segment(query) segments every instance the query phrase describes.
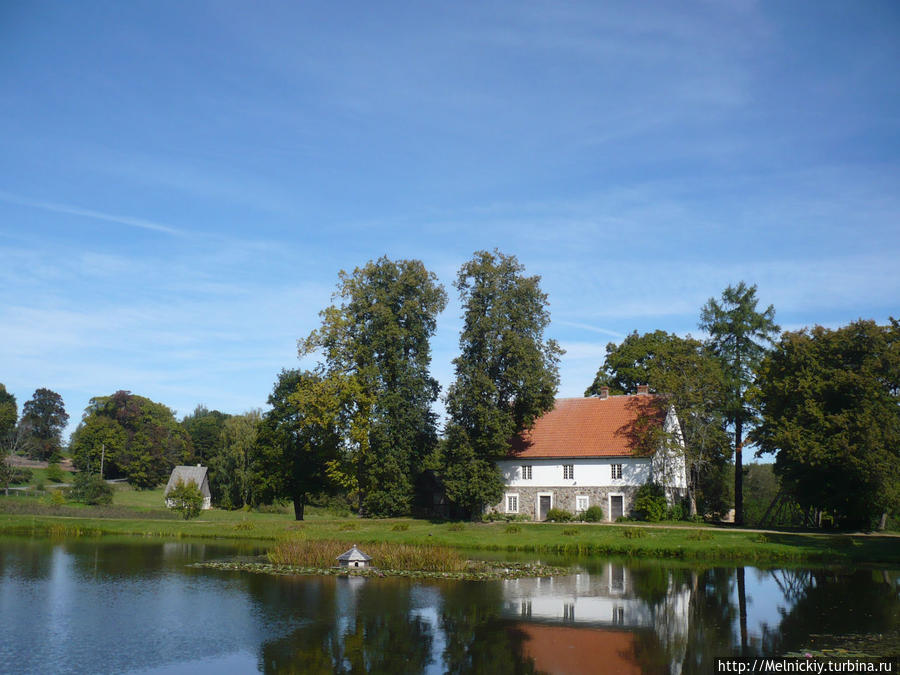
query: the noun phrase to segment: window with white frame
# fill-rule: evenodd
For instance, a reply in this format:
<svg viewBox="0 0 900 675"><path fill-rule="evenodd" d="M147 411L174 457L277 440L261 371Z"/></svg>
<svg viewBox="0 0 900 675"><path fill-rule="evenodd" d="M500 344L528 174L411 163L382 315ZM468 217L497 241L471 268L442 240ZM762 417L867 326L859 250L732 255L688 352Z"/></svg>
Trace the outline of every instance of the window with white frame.
<svg viewBox="0 0 900 675"><path fill-rule="evenodd" d="M532 480L532 465L522 465L521 469L522 471L522 480Z"/></svg>
<svg viewBox="0 0 900 675"><path fill-rule="evenodd" d="M574 479L574 465L569 464L567 465L563 465L563 478L566 480Z"/></svg>
<svg viewBox="0 0 900 675"><path fill-rule="evenodd" d="M622 464L611 464L611 475L612 479L622 479Z"/></svg>
<svg viewBox="0 0 900 675"><path fill-rule="evenodd" d="M518 513L519 509L518 494L506 494L506 509L507 513Z"/></svg>
<svg viewBox="0 0 900 675"><path fill-rule="evenodd" d="M589 496L576 496L576 512L584 512L588 509L589 505Z"/></svg>

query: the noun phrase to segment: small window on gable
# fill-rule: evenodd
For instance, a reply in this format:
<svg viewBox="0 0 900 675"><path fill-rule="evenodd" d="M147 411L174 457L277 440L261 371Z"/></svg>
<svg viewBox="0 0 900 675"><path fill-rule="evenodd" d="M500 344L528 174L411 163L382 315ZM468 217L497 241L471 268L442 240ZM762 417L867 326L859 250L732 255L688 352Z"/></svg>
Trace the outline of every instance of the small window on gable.
<svg viewBox="0 0 900 675"><path fill-rule="evenodd" d="M507 513L518 513L518 494L507 494L506 497L506 507Z"/></svg>
<svg viewBox="0 0 900 675"><path fill-rule="evenodd" d="M612 464L611 469L612 479L622 479L622 464Z"/></svg>
<svg viewBox="0 0 900 675"><path fill-rule="evenodd" d="M574 465L568 464L570 465L563 465L563 479L568 480L574 479Z"/></svg>
<svg viewBox="0 0 900 675"><path fill-rule="evenodd" d="M532 465L524 465L521 467L522 473L522 480L532 480Z"/></svg>

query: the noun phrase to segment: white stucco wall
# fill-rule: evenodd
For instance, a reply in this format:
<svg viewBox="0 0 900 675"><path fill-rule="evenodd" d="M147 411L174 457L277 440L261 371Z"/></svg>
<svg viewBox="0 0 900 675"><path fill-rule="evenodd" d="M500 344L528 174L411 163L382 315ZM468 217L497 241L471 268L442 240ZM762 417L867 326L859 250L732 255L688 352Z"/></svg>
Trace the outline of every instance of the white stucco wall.
<svg viewBox="0 0 900 675"><path fill-rule="evenodd" d="M601 486L605 487L640 486L651 478L651 462L649 458L619 457L613 458L567 459L558 458L550 459L530 459L502 460L497 463L507 487L530 487ZM570 464L574 466L574 479L563 479L563 464ZM611 468L613 464L622 464L622 479L613 479ZM522 479L522 465L532 466L532 480Z"/></svg>

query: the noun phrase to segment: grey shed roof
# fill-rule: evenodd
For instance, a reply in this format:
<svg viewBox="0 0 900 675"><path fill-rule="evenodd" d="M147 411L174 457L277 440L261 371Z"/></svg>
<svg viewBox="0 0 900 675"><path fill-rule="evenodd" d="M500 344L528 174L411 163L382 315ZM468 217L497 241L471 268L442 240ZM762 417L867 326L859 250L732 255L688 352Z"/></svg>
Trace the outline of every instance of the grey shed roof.
<svg viewBox="0 0 900 675"><path fill-rule="evenodd" d="M339 561L370 561L372 558L358 549L355 544L351 549L336 558Z"/></svg>
<svg viewBox="0 0 900 675"><path fill-rule="evenodd" d="M185 485L193 481L206 495L208 488L204 490L204 482L207 477L208 468L204 466L177 466L173 469L163 494L166 495L175 488L178 481L181 480Z"/></svg>

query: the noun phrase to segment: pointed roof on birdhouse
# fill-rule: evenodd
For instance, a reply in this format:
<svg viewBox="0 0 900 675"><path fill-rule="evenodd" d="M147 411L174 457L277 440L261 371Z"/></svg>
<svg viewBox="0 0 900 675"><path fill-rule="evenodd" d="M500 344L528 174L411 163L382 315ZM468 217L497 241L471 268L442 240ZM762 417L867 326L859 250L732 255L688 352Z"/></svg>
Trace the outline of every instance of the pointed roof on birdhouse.
<svg viewBox="0 0 900 675"><path fill-rule="evenodd" d="M336 558L340 562L349 562L361 561L369 562L372 558L358 549L356 545L354 544L351 549Z"/></svg>

